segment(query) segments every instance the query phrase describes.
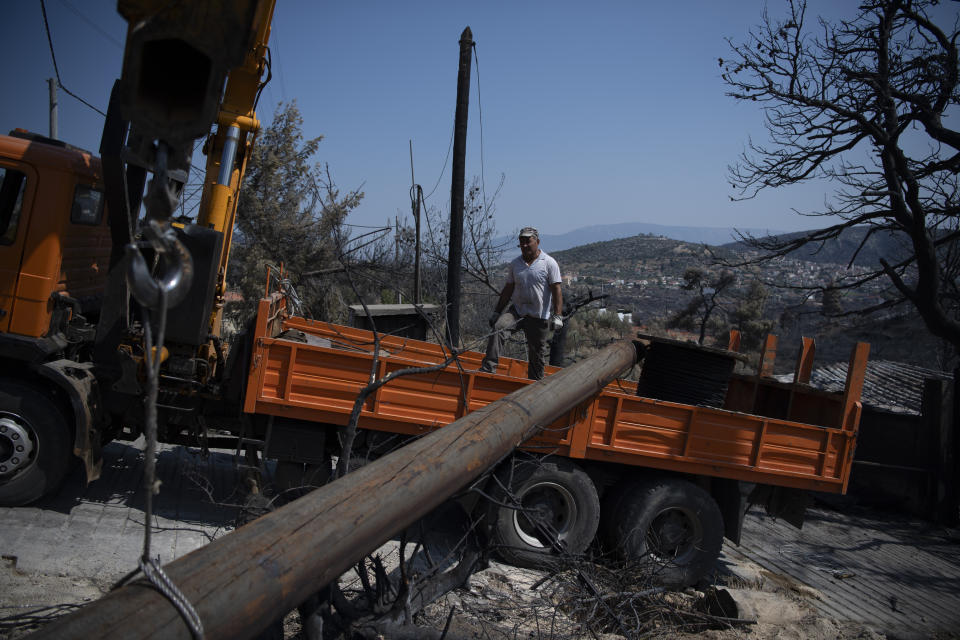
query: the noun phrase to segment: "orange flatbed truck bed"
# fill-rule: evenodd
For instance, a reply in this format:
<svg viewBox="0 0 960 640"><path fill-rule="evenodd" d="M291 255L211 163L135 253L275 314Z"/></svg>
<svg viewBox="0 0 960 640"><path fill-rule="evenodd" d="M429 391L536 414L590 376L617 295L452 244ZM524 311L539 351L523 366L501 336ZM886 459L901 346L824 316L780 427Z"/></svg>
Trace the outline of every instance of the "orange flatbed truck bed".
<svg viewBox="0 0 960 640"><path fill-rule="evenodd" d="M861 409L859 401L869 345L861 344L853 351L844 393L823 393L808 386L814 344L804 339L793 384L781 383L769 376L776 344L769 336L756 375L735 375L723 381L722 408L638 396L638 384L619 379L548 426L495 469L486 489L494 499L465 507L485 525L495 552L506 561L523 566L549 567L559 553L585 554L592 545L653 566L658 582L675 587L693 585L713 570L725 537L738 544L748 504L765 504L769 511L800 527L809 491L843 493L849 480ZM371 381L375 336L371 331L288 316L282 296L274 295L261 301L254 331L243 405L244 412L264 424L299 429L297 451L311 450L310 434L319 433L330 455L340 455L330 444L348 422L361 389ZM482 353L466 352L444 366L447 355L439 344L383 334L379 340L375 380L402 369L436 367L431 371L395 377L365 398L357 426L362 430L416 436L448 424L527 385L525 362L503 358L496 373L479 372ZM641 383L650 383L655 343L647 344ZM698 368L678 377L687 383L704 380Z"/></svg>
<svg viewBox="0 0 960 640"><path fill-rule="evenodd" d="M578 460L602 461L839 494L847 489L860 414L859 400L866 360L866 348L855 350L844 394L826 394L800 384L786 384L754 376L735 376L730 385L724 409L681 404L637 396L635 383L620 380L606 387L597 397L548 426L524 447ZM282 305L270 305L266 299L261 303L244 406L246 412L345 426L359 390L369 382L374 338L370 331L283 315ZM360 415L359 428L414 435L439 428L528 384L525 362L503 358L495 375L478 371L483 353L467 352L440 371L397 378L368 397ZM446 355L438 344L386 335L381 336L377 379L402 368L431 366L443 362ZM764 405L779 407L780 416L760 415L749 412Z"/></svg>

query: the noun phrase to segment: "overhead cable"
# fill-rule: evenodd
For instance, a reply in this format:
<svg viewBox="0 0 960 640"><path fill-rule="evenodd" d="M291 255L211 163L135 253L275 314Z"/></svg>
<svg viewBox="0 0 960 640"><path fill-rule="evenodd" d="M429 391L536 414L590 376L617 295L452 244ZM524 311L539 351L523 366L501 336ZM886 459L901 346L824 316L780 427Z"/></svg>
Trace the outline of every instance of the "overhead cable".
<svg viewBox="0 0 960 640"><path fill-rule="evenodd" d="M65 87L61 79L54 51L45 5L45 1L41 0L41 6L44 24L52 60L57 80L57 85L67 94L95 111L106 118L106 114L98 108L78 96Z"/></svg>

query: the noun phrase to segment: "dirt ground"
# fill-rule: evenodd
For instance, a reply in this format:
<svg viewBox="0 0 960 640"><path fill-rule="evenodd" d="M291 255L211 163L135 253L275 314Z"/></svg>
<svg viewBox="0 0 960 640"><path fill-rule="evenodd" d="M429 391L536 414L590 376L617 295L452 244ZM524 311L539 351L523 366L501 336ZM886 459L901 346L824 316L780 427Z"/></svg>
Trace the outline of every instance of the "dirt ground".
<svg viewBox="0 0 960 640"><path fill-rule="evenodd" d="M109 590L110 584L106 582L98 583L91 579L62 575L28 574L18 570L14 558L3 557L0 561L0 625L0 638L18 638L41 626L47 621L70 612L80 606L97 599Z"/></svg>
<svg viewBox="0 0 960 640"><path fill-rule="evenodd" d="M436 626L444 623L452 607L456 607L451 629L468 638L597 638L612 640L629 637L622 633L589 629L568 618L549 598L530 588L542 577L539 573L493 563L490 568L474 576L469 589L450 594L441 602L435 603L425 616ZM886 637L864 628L819 618L805 600L815 594L799 593L773 581L750 585L733 575L720 579L717 586L734 593L743 623L733 623L713 629L697 628L687 631L665 613L662 627L650 637L675 638L710 638L717 640L748 638L756 640L852 640L857 639L878 640ZM670 594L663 600L681 610L695 610L704 597L704 592L690 589L684 592Z"/></svg>
<svg viewBox="0 0 960 640"><path fill-rule="evenodd" d="M468 588L449 593L431 606L415 621L424 627L442 630L450 619L449 637L460 638L514 639L519 638L556 639L595 638L610 640L625 638L624 634L587 628L566 616L557 602L556 588L537 584L544 574L492 562L490 567L472 577ZM665 618L658 632L649 637L770 640L879 640L887 637L862 626L834 621L817 616L808 602L818 594L787 581L769 577L753 584L735 575L722 576L717 585L733 595L743 622L707 629L700 627L689 631ZM68 612L107 593L111 581L55 575L26 574L18 570L11 559L4 559L0 568L0 591L2 598L0 638L21 638L51 619ZM689 590L668 595L667 601L681 609L693 609L703 598L703 592ZM302 638L298 615L293 611L285 620L285 638ZM760 568L747 569L762 575Z"/></svg>
<svg viewBox="0 0 960 640"><path fill-rule="evenodd" d="M726 591L737 605L737 620L705 626L696 614L676 615L675 611L696 612L706 598L704 590L665 594L653 600L645 614L660 623L648 637L775 640L960 639L949 623L927 628L946 629L935 636L913 622L922 617L905 618L917 629L880 634L864 623L843 622L821 612L826 608L848 615L851 607L870 613L861 589L878 590L871 580L886 579L903 605L936 598L941 620L960 620L960 574L957 570L960 532L932 535L921 526L887 517L845 516L827 512L811 523L805 543L767 520L754 518L747 523L752 546L777 559L776 563L746 558L746 548L725 549L715 587ZM1 510L0 524L0 638L22 638L48 621L102 596L134 564L141 545L143 513L134 491L141 473L141 451L134 446L115 443L105 449L107 477L83 490L76 481L55 498L33 508ZM427 629L442 630L449 623L448 639L614 639L639 636L614 628L605 629L567 616L573 605L592 604L591 598L540 573L493 562L470 579L468 587L456 590L428 607L414 622ZM196 492L184 478L202 470L223 493L235 484L231 457L224 453L199 462L181 447L162 451L158 465L167 487L180 487L162 507L155 539L158 550L163 539L172 559L229 530L236 514L212 512L206 492ZM777 566L808 566L821 581L800 580ZM302 638L298 616L294 611L285 619L285 638ZM829 591L832 582L848 591L844 599ZM908 591L910 578L929 589ZM623 601L612 600L610 608L627 612ZM633 591L643 586L629 583L623 589ZM815 537L816 531L827 531L830 537ZM819 584L823 594L806 584Z"/></svg>

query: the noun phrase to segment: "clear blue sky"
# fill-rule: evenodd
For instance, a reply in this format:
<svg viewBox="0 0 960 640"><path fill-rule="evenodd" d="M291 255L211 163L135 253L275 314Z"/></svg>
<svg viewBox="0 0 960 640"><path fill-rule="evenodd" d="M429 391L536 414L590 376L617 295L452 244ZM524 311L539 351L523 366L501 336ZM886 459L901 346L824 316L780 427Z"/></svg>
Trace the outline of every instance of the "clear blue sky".
<svg viewBox="0 0 960 640"><path fill-rule="evenodd" d="M260 103L259 118L268 122L277 102L297 99L307 136L325 136L315 160L328 162L341 190L363 187L367 197L347 222L378 226L398 215L409 215L409 140L413 141L416 178L428 193L440 182L429 203L449 207L450 165L441 176L453 126L459 35L466 25L472 28L479 64L472 71L467 177L483 175L489 195L503 173L506 181L495 208L498 232L508 233L530 223L545 233L562 233L591 224L642 222L677 225L800 230L817 223L790 212L792 207L806 210L820 206L829 187L821 185L772 192L749 202L730 202L726 171L751 136L765 140L760 110L725 97L716 59L729 56L725 37L743 40L749 27L760 21L764 1L616 2L553 1L427 2L278 0L271 42L275 74ZM61 80L65 87L105 111L113 79L119 75L126 24L115 11L115 2L102 0L45 0ZM9 61L0 111L0 130L19 127L47 133L47 78L55 75L38 0L6 2L0 33ZM59 137L81 147L97 150L103 118L61 91L59 103ZM824 0L811 0L811 12L855 11L855 2L832 5ZM779 15L785 3L769 0L769 13Z"/></svg>

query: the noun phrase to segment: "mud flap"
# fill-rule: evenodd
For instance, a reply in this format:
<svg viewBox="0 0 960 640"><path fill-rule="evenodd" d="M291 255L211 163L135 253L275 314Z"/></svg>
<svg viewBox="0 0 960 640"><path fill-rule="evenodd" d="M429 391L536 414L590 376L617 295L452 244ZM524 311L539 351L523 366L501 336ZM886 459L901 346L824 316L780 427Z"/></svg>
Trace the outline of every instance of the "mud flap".
<svg viewBox="0 0 960 640"><path fill-rule="evenodd" d="M264 453L266 458L310 464L319 464L328 460L326 453L326 428L320 424L280 417L271 416L269 420Z"/></svg>
<svg viewBox="0 0 960 640"><path fill-rule="evenodd" d="M805 516L805 509L812 504L812 495L807 491L798 489L776 486L758 484L750 493L748 500L750 504L761 504L765 506L767 514L774 518L781 518L798 529L802 528Z"/></svg>
<svg viewBox="0 0 960 640"><path fill-rule="evenodd" d="M802 527L806 509L812 502L812 497L808 491L783 487L751 483L735 480L714 478L711 484L711 494L720 507L724 522L724 536L732 542L739 545L745 513L749 507L756 504L765 506L766 513L775 518L781 518L798 529Z"/></svg>
<svg viewBox="0 0 960 640"><path fill-rule="evenodd" d="M102 464L101 433L100 426L101 420L100 396L97 382L92 370L93 363L80 363L70 360L58 360L37 365L34 369L37 374L50 381L66 394L70 401L71 415L75 424L74 454L84 462L87 482L92 482L100 477Z"/></svg>
<svg viewBox="0 0 960 640"><path fill-rule="evenodd" d="M710 493L719 506L723 518L724 528L724 536L735 544L739 545L741 536L743 522L746 511L750 504L749 497L756 486L755 484L732 479L712 478L710 485Z"/></svg>

